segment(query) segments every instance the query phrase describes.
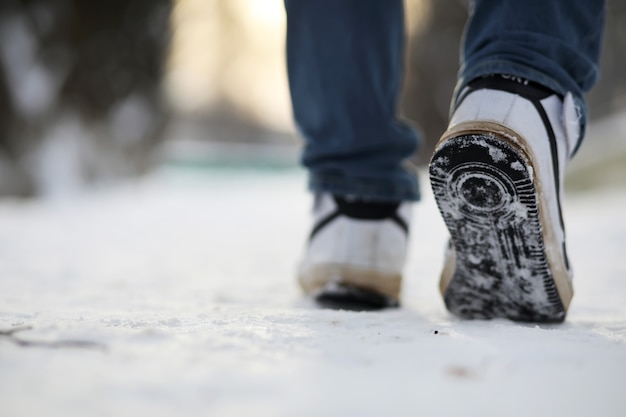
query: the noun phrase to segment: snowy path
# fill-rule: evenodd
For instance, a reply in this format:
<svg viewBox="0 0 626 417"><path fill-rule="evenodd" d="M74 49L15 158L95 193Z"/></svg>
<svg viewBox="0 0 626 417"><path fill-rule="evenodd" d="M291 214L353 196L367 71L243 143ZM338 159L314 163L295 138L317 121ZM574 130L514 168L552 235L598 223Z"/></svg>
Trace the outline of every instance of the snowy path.
<svg viewBox="0 0 626 417"><path fill-rule="evenodd" d="M626 416L626 220L626 189L589 196L568 198L566 216L577 292L566 324L553 326L520 325L506 321L462 322L447 315L436 290L446 235L430 194L416 210L410 264L407 270L403 309L379 313L361 313L320 310L301 298L292 278L308 227L308 197L303 191L304 176L300 173L226 173L183 174L165 172L128 187L94 193L72 202L0 203L0 331L15 333L0 336L0 416L32 416L312 416Z"/></svg>

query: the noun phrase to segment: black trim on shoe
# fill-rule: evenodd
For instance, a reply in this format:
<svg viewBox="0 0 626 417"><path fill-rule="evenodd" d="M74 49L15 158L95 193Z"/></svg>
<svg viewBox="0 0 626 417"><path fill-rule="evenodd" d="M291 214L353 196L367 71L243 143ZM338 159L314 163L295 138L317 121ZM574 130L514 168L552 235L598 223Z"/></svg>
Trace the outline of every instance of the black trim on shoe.
<svg viewBox="0 0 626 417"><path fill-rule="evenodd" d="M388 203L368 201L358 200L351 200L338 196L334 196L335 203L336 203L340 212L350 218L362 220L382 220L390 217L394 215L399 207L400 203Z"/></svg>
<svg viewBox="0 0 626 417"><path fill-rule="evenodd" d="M408 235L409 231L409 227L408 225L396 212L389 218L397 225Z"/></svg>
<svg viewBox="0 0 626 417"><path fill-rule="evenodd" d="M392 203L380 202L374 202L358 200L353 200L338 196L332 196L338 208L319 221L314 227L308 239L312 239L317 233L334 220L342 215L352 219L361 220L370 220L372 221L389 219L397 225L407 234L409 233L409 225L399 216L397 211L401 203L397 202Z"/></svg>
<svg viewBox="0 0 626 417"><path fill-rule="evenodd" d="M559 215L560 226L563 232L564 236L562 247L566 268L569 270L570 266L565 246L565 230L560 195L561 197L561 189L559 177L560 173L558 157L558 151L555 134L544 107L543 106L540 101L532 100L531 101L541 118L548 135L550 145L553 168L553 175L555 183L556 197Z"/></svg>
<svg viewBox="0 0 626 417"><path fill-rule="evenodd" d="M309 239L310 240L326 226L341 215L341 211L335 210L325 217L320 220L313 228L310 234Z"/></svg>
<svg viewBox="0 0 626 417"><path fill-rule="evenodd" d="M563 99L561 95L550 89L542 85L535 82L514 77L505 76L503 75L496 74L478 78L469 83L456 102L455 109L462 103L469 94L478 90L487 89L503 91L518 95L532 101L540 101L552 95L556 95Z"/></svg>

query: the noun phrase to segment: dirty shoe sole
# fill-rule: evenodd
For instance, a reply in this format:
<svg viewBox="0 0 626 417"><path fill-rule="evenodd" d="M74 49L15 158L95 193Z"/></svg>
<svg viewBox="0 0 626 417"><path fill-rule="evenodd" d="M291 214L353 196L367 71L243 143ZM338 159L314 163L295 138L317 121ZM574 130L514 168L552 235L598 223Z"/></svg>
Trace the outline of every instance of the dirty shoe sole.
<svg viewBox="0 0 626 417"><path fill-rule="evenodd" d="M562 322L567 312L551 271L542 224L539 190L541 186L535 182L530 158L508 132L506 126L486 121L483 125L450 133L442 139L430 162L430 180L439 209L450 233L452 246L441 279L441 289L447 309L461 318L474 319L506 318L518 321L541 322ZM567 305L572 295L567 295Z"/></svg>
<svg viewBox="0 0 626 417"><path fill-rule="evenodd" d="M374 291L344 284L339 284L329 283L315 295L314 299L319 306L330 309L357 311L373 311L390 308L398 308L400 303L396 300Z"/></svg>
<svg viewBox="0 0 626 417"><path fill-rule="evenodd" d="M388 308L394 308L399 306L399 295L402 278L401 274L389 273L346 265L331 265L317 265L299 276L299 281L305 293L311 294L318 305L327 308L359 311L378 310Z"/></svg>

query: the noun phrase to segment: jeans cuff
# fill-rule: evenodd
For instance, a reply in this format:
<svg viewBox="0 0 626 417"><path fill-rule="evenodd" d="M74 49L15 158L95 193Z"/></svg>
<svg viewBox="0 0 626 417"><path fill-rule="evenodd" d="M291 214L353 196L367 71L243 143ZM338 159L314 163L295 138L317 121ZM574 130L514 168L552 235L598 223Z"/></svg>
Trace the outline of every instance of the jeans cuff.
<svg viewBox="0 0 626 417"><path fill-rule="evenodd" d="M420 196L419 183L416 174L407 172L399 178L391 179L349 178L330 174L317 174L311 173L309 176L309 189L313 192L327 192L335 195L357 197L364 200L396 202L401 201L420 201Z"/></svg>

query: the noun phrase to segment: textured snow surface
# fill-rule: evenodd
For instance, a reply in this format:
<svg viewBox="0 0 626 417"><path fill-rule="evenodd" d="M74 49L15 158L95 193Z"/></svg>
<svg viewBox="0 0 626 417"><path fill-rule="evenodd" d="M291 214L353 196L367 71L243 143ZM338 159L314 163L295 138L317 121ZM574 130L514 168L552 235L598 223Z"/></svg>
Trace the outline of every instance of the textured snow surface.
<svg viewBox="0 0 626 417"><path fill-rule="evenodd" d="M140 182L62 202L0 202L0 412L1 416L257 416L572 416L626 416L626 264L623 259L626 246L626 188L567 198L565 216L577 292L566 324L550 326L523 325L502 320L466 322L446 314L436 288L447 235L425 183L425 199L416 209L402 308L377 314L322 310L300 298L293 274L309 228L309 200L301 173L224 172L199 174L162 172Z"/></svg>

